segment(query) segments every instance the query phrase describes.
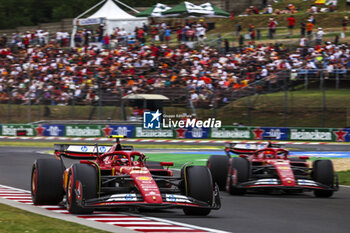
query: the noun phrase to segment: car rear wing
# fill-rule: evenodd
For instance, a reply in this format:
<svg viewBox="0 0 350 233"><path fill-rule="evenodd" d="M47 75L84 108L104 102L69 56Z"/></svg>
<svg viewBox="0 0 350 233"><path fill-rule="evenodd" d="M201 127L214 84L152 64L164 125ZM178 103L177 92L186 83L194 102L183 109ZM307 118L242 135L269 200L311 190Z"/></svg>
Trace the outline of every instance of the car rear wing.
<svg viewBox="0 0 350 233"><path fill-rule="evenodd" d="M262 142L258 143L227 143L225 146L225 151L229 157L230 153L241 154L251 154L258 150L266 148L285 148L285 145L277 143L266 142Z"/></svg>
<svg viewBox="0 0 350 233"><path fill-rule="evenodd" d="M62 156L74 159L95 159L97 158L99 154L103 154L109 151L112 147L112 145L93 145L73 144L55 144L54 147L54 152L56 156ZM120 150L125 151L129 150L131 151L133 150L133 146L121 146Z"/></svg>

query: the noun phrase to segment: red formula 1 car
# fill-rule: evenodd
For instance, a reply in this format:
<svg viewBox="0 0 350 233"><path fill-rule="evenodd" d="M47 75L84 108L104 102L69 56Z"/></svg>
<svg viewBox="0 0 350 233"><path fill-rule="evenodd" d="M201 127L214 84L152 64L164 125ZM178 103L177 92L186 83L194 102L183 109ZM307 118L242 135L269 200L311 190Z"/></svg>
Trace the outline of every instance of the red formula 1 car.
<svg viewBox="0 0 350 233"><path fill-rule="evenodd" d="M112 146L84 145L77 145L55 144L55 152L56 159L39 159L35 161L32 169L31 186L32 199L35 205L41 205L46 204L51 205L63 202L71 214L88 214L99 208L115 208L119 207L138 208L183 208L185 215L208 215L212 209L220 209L220 200L218 186L213 183L209 169L204 166L192 166L186 163L182 168L180 174L177 178L169 168L174 163L170 162L147 162L144 154L134 151L131 146L121 146L117 135L117 142ZM65 169L62 157L67 157L73 159L85 159Z"/></svg>
<svg viewBox="0 0 350 233"><path fill-rule="evenodd" d="M275 190L287 192L300 192L313 190L316 197L328 197L332 196L334 191L338 190L338 180L333 169L333 165L331 160L315 160L310 168L307 160L309 156L289 157L289 151L276 144L269 143L263 143L230 144L224 149L228 156L216 155L210 156L208 160L207 165L211 172L214 180L218 185L221 190L225 190L234 195L243 195L247 190L260 191L270 191ZM238 154L240 157L231 157L230 153Z"/></svg>

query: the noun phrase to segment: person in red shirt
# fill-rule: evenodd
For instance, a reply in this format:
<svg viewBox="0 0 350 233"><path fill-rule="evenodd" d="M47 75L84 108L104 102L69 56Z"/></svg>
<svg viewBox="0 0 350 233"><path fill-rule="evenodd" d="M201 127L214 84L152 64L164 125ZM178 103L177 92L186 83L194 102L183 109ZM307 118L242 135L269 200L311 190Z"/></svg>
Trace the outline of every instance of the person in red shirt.
<svg viewBox="0 0 350 233"><path fill-rule="evenodd" d="M252 25L250 25L249 28L249 32L251 40L254 45L255 42L255 35L256 37L255 27Z"/></svg>
<svg viewBox="0 0 350 233"><path fill-rule="evenodd" d="M110 39L109 35L106 33L104 37L104 44L107 49L109 49Z"/></svg>
<svg viewBox="0 0 350 233"><path fill-rule="evenodd" d="M143 34L145 34L142 28L140 27L137 31L137 39L138 39L140 43L144 44L145 42L145 35Z"/></svg>
<svg viewBox="0 0 350 233"><path fill-rule="evenodd" d="M277 22L273 19L275 18L270 18L269 27L269 37L270 39L274 39L275 38L275 34L277 25Z"/></svg>
<svg viewBox="0 0 350 233"><path fill-rule="evenodd" d="M292 15L287 19L288 21L288 25L290 38L293 34L293 31L295 23L295 19L293 15Z"/></svg>

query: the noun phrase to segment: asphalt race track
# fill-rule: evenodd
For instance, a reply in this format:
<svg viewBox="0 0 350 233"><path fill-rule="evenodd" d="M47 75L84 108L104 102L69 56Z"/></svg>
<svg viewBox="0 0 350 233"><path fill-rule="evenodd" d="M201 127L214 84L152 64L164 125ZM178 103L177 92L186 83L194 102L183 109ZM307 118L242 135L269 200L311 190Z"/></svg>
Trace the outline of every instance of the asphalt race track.
<svg viewBox="0 0 350 233"><path fill-rule="evenodd" d="M169 210L146 212L138 213L148 217L155 217L198 226L238 233L254 233L289 232L293 233L298 232L315 232L320 233L324 232L341 233L350 231L350 221L348 221L350 214L350 187L341 187L340 191L336 192L332 198L314 198L312 193L289 195L274 194L270 195L254 194L250 194L243 196L231 196L225 192L221 192L222 202L222 208L217 211L212 211L208 217L189 217L184 215L182 211L173 209ZM34 160L38 158L47 158L49 155L42 153L43 151L52 150L52 148L31 148L9 147L0 147L0 184L28 190L30 189L30 180L31 166ZM341 150L347 150L345 146ZM312 148L313 152L318 149Z"/></svg>

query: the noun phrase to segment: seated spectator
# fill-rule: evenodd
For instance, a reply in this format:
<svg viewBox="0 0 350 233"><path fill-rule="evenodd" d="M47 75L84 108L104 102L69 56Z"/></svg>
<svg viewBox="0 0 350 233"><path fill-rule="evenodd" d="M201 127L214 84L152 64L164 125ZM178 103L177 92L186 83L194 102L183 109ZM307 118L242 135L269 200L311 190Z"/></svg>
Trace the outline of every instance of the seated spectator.
<svg viewBox="0 0 350 233"><path fill-rule="evenodd" d="M263 13L266 14L272 14L273 13L273 9L271 5L268 5L267 7L263 9Z"/></svg>
<svg viewBox="0 0 350 233"><path fill-rule="evenodd" d="M289 14L293 14L298 12L297 8L292 4L289 4L286 8L286 13Z"/></svg>
<svg viewBox="0 0 350 233"><path fill-rule="evenodd" d="M307 13L312 13L310 14L314 13L318 13L319 12L319 8L314 4L310 5L312 6L307 10Z"/></svg>
<svg viewBox="0 0 350 233"><path fill-rule="evenodd" d="M259 9L254 6L251 6L245 10L245 14L248 15L260 14L259 13Z"/></svg>
<svg viewBox="0 0 350 233"><path fill-rule="evenodd" d="M331 0L330 3L329 8L329 12L333 12L336 11L337 7L338 0Z"/></svg>

